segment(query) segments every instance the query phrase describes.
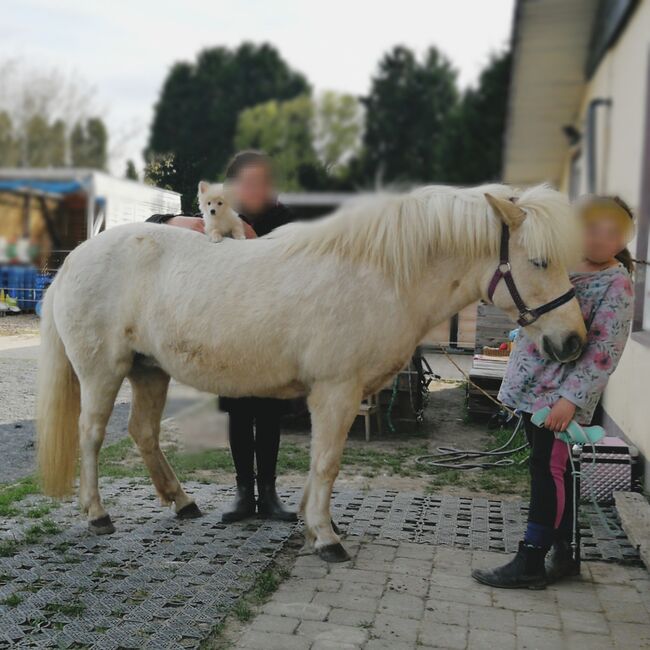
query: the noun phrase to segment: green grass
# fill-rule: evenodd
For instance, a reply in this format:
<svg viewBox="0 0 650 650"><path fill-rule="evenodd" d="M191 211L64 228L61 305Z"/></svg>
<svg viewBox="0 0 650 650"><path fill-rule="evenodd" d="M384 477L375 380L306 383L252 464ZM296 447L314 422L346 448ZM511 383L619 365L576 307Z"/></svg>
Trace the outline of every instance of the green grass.
<svg viewBox="0 0 650 650"><path fill-rule="evenodd" d="M43 608L46 612L54 614L58 613L69 616L81 616L84 612L86 608L82 603L49 603Z"/></svg>
<svg viewBox="0 0 650 650"><path fill-rule="evenodd" d="M13 484L0 486L0 516L5 517L13 517L21 513L15 505L27 496L34 494L38 494L40 491L36 480L32 477L28 477Z"/></svg>
<svg viewBox="0 0 650 650"><path fill-rule="evenodd" d="M28 528L25 532L24 542L28 544L37 543L43 539L44 537L58 533L60 529L54 521L46 519Z"/></svg>
<svg viewBox="0 0 650 650"><path fill-rule="evenodd" d="M0 557L10 557L14 556L17 552L19 546L16 541L12 540L0 540Z"/></svg>
<svg viewBox="0 0 650 650"><path fill-rule="evenodd" d="M239 600L233 608L233 612L237 619L243 623L248 622L253 616L253 612L251 608L248 603L243 600Z"/></svg>
<svg viewBox="0 0 650 650"><path fill-rule="evenodd" d="M491 492L497 494L518 494L525 497L529 491L529 483L528 466L526 462L528 455L528 450L524 449L508 457L514 464L501 467L494 467L487 469L461 470L438 468L428 468L424 464L423 469L431 473L432 477L427 491L438 491L445 486L453 486L460 487L473 491ZM486 446L487 450L497 448L505 444L513 432L504 428L490 432L490 439ZM525 442L524 433L520 432L510 446L511 449L519 446ZM485 456L482 460L490 461Z"/></svg>
<svg viewBox="0 0 650 650"><path fill-rule="evenodd" d="M23 597L17 593L13 593L0 603L11 607L15 607L23 602Z"/></svg>

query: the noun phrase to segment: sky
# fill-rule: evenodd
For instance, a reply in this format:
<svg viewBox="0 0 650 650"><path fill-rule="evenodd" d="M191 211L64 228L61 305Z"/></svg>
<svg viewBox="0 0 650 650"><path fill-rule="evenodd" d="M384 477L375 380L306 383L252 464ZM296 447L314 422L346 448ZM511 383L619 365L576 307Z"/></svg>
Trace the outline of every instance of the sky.
<svg viewBox="0 0 650 650"><path fill-rule="evenodd" d="M155 104L168 69L178 60L193 61L200 50L217 45L236 46L243 41L272 42L291 66L305 74L315 91L328 90L365 95L380 57L395 44L405 45L420 53L433 44L448 56L457 70L461 87L472 85L491 54L504 48L509 41L514 0L330 0L321 3L314 0L106 0L3 0L0 27L0 62L17 59L26 66L57 70L91 84L96 92L96 106L108 125L111 142L111 172L122 176L128 157L140 168Z"/></svg>

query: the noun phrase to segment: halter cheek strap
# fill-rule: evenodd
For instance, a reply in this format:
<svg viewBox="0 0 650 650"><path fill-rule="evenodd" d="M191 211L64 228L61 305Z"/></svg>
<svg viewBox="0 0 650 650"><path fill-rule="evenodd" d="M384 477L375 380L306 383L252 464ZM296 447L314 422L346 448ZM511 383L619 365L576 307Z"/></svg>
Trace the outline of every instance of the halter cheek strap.
<svg viewBox="0 0 650 650"><path fill-rule="evenodd" d="M500 247L500 260L499 265L495 271L488 287L488 299L493 302L493 296L497 286L503 278L510 295L519 312L517 322L520 326L524 327L533 323L541 316L563 305L575 297L575 290L572 288L560 296L536 308L532 309L527 307L518 290L511 272L511 265L509 259L509 228L506 224L502 224Z"/></svg>

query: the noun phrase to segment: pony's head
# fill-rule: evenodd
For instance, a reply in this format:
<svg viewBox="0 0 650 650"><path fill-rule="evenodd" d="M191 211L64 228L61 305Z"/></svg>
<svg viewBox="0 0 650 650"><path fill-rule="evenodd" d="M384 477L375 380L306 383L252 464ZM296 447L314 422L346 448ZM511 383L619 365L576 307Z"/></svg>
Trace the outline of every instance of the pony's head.
<svg viewBox="0 0 650 650"><path fill-rule="evenodd" d="M568 362L579 357L586 342L586 327L576 298L561 299L571 288L566 265L579 248L580 236L575 218L566 199L549 188L533 188L511 200L495 197L486 192L485 196L494 213L510 231L508 254L511 276L515 286L514 292L503 277L493 288L492 302L516 321L520 318L521 306L516 306L517 292L529 310L534 310L547 305L551 308L525 327L526 332L546 355L555 361ZM492 278L493 268L487 271L486 278Z"/></svg>

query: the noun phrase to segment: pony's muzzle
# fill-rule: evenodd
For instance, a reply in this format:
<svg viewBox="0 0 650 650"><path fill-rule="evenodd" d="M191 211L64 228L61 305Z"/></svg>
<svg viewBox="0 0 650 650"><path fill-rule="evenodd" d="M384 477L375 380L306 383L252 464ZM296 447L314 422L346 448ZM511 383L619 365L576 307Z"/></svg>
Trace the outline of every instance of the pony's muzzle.
<svg viewBox="0 0 650 650"><path fill-rule="evenodd" d="M572 332L562 340L558 346L549 336L542 337L542 346L545 353L553 360L563 363L573 361L580 357L584 348L586 342L582 336L576 332Z"/></svg>

